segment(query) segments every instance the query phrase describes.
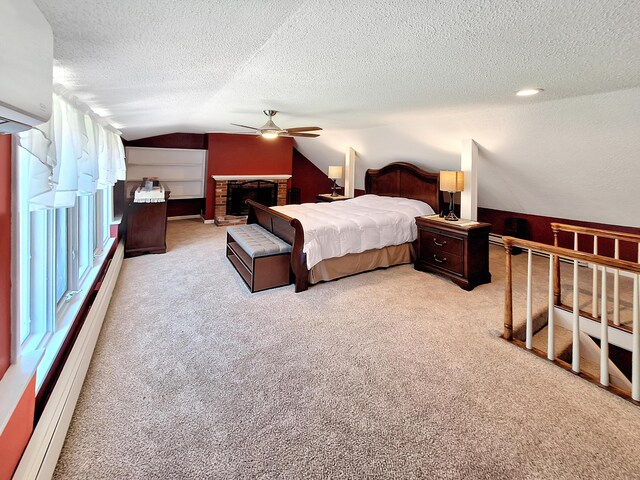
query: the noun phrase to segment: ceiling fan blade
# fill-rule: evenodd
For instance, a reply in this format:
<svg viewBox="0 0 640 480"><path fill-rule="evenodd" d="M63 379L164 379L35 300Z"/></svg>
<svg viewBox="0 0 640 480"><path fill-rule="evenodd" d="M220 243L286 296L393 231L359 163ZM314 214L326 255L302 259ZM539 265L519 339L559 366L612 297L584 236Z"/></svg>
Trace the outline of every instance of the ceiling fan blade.
<svg viewBox="0 0 640 480"><path fill-rule="evenodd" d="M253 127L239 124L231 123L231 125L238 126L240 127L252 129L257 131L261 129L258 127Z"/></svg>
<svg viewBox="0 0 640 480"><path fill-rule="evenodd" d="M300 137L318 137L319 135L320 134L302 133L292 133L289 131L288 130L286 135L285 133L285 136Z"/></svg>
<svg viewBox="0 0 640 480"><path fill-rule="evenodd" d="M322 128L318 127L294 127L296 128L291 128L285 129L289 132L293 133L300 132L315 131L322 130Z"/></svg>

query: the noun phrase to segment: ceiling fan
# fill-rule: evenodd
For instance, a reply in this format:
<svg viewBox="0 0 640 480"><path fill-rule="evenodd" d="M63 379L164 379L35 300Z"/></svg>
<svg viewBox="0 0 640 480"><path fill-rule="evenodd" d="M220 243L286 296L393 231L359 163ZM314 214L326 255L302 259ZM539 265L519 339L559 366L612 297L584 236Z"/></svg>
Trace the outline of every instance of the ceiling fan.
<svg viewBox="0 0 640 480"><path fill-rule="evenodd" d="M273 122L272 117L276 115L279 112L275 110L263 110L264 114L268 116L268 121L261 127L254 127L232 123L232 125L251 129L257 131L263 138L273 139L280 136L301 137L318 137L318 134L308 133L303 133L306 132L323 130L319 127L297 127L284 129L278 126Z"/></svg>

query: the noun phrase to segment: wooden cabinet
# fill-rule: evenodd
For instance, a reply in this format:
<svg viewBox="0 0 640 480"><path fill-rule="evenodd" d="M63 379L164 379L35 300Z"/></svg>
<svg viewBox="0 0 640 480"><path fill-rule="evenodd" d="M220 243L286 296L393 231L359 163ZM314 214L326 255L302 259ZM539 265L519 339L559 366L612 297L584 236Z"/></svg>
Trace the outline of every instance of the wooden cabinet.
<svg viewBox="0 0 640 480"><path fill-rule="evenodd" d="M449 278L465 290L472 290L475 286L491 282L491 276L489 269L488 235L491 225L486 223L473 222L462 220L455 222L446 221L438 217L417 217L416 221L418 229L418 257L413 267L418 270L440 274Z"/></svg>
<svg viewBox="0 0 640 480"><path fill-rule="evenodd" d="M166 245L167 203L171 192L165 188L165 201L156 203L134 203L134 194L135 187L131 192L128 202L126 216L127 222L126 229L125 256L129 257L149 253L166 253Z"/></svg>

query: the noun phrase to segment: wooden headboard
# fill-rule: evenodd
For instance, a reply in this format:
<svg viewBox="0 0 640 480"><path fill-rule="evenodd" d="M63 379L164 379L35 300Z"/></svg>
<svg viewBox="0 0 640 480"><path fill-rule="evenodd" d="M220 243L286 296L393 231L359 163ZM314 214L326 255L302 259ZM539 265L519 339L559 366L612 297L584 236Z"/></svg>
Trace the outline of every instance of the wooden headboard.
<svg viewBox="0 0 640 480"><path fill-rule="evenodd" d="M383 196L394 196L420 200L429 204L436 213L440 211L439 173L428 172L408 163L396 162L377 170L370 169L365 172L365 192Z"/></svg>

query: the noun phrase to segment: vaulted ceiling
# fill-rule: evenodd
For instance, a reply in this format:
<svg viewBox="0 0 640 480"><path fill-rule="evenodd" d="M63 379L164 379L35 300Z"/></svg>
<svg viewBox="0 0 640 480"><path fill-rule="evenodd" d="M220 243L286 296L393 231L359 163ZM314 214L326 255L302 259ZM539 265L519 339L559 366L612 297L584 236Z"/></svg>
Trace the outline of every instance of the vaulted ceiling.
<svg viewBox="0 0 640 480"><path fill-rule="evenodd" d="M515 104L523 101L512 94L521 87L544 87L546 92L533 101L545 101L640 86L640 38L638 26L640 8L637 1L597 0L488 1L484 0L327 0L322 2L293 0L139 0L119 3L102 0L35 0L53 27L55 38L55 78L112 121L130 139L172 132L240 132L229 123L264 124L263 108L281 110L278 121L281 126L311 124L327 128L364 127L389 123L393 116L408 110L426 109L430 111Z"/></svg>
<svg viewBox="0 0 640 480"><path fill-rule="evenodd" d="M640 3L636 0L324 0L139 0L121 3L104 0L34 0L53 27L55 41L54 78L123 132L124 139L133 139L174 132L247 132L229 123L260 126L265 120L262 109L280 110L275 122L282 127L318 125L325 129L318 139L297 139L297 148L321 168L341 162L347 145L358 151L356 187L362 187L363 170L399 160L409 161L431 170L459 167L461 138L474 138L480 147L479 205L490 208L607 223L637 226L640 137ZM545 91L534 97L515 97L516 89L541 86Z"/></svg>

